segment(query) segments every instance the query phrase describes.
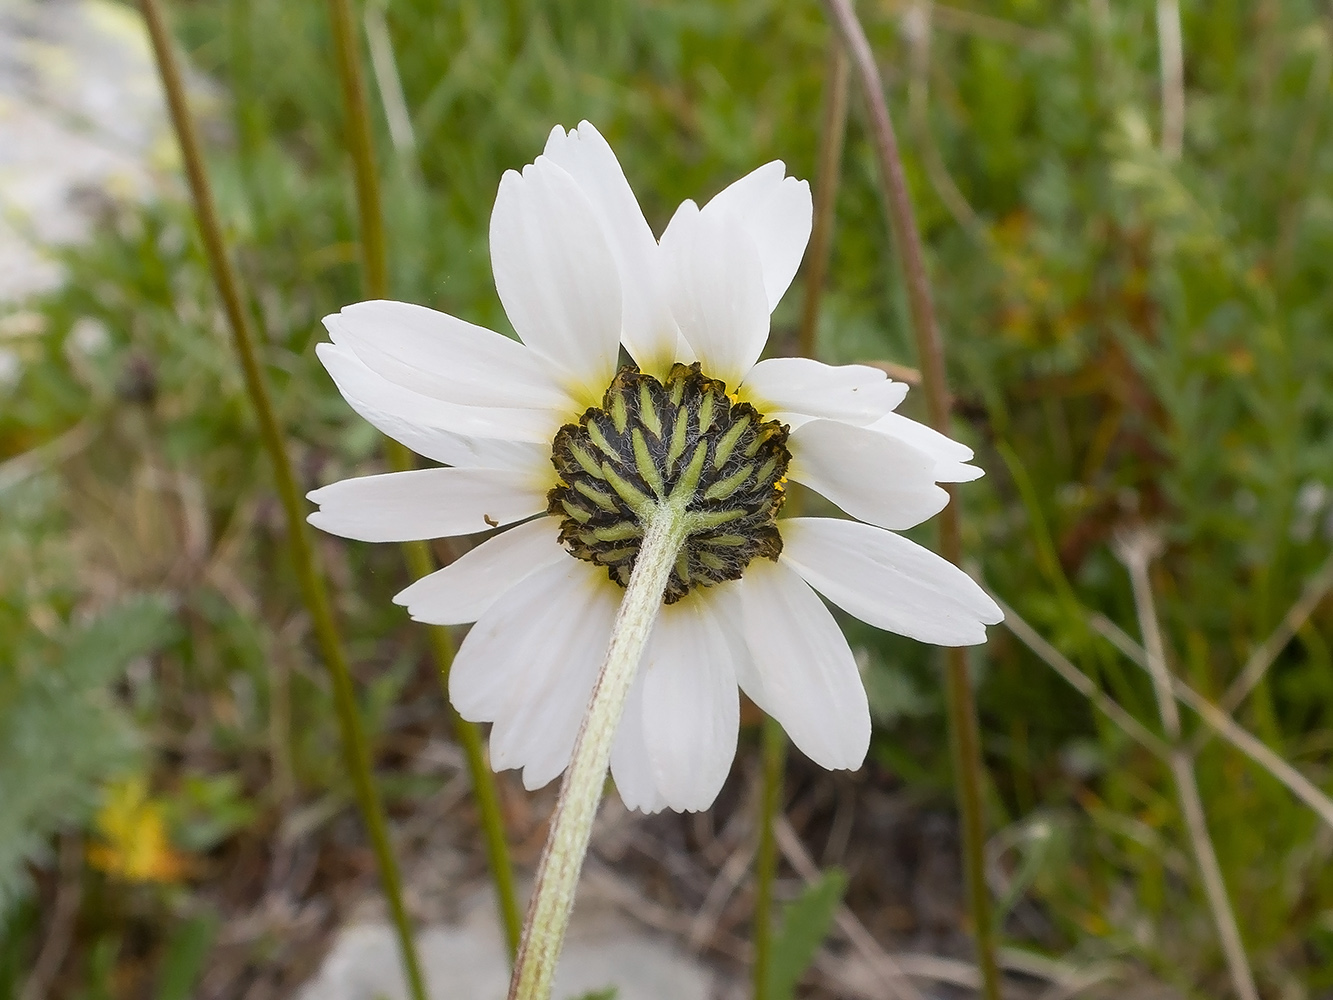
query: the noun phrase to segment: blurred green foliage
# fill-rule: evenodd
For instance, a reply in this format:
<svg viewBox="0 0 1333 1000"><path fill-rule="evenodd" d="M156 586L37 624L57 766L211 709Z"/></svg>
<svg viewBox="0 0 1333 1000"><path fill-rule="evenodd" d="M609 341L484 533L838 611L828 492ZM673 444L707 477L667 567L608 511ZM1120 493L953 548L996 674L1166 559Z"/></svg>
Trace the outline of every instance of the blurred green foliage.
<svg viewBox="0 0 1333 1000"><path fill-rule="evenodd" d="M975 446L988 477L961 489L967 545L989 585L1130 711L1156 729L1150 684L1088 626L1093 609L1139 635L1127 579L1109 544L1117 528L1147 523L1169 543L1153 580L1176 671L1215 699L1328 554L1333 528L1333 93L1333 12L1311 0L1184 0L1187 130L1179 163L1160 152L1154 4L1015 0L933 7L867 0L859 5L886 73L948 341L959 436ZM0 564L7 632L41 644L113 594L165 587L179 600L186 636L156 660L155 684L116 690L153 734L205 731L219 754L177 784L210 822L182 826L183 846L203 850L246 817L241 787L263 806L297 789L342 789L327 693L309 663L265 468L187 209L174 200L110 213L91 245L67 253L68 284L33 307L42 321L15 342L25 366L0 395L0 459L64 440L39 474L3 495L8 543ZM592 119L612 143L657 232L681 198L705 199L736 176L778 156L800 177L813 172L828 34L817 3L371 0L369 18L383 18L393 58L371 79L389 221L393 294L505 330L485 251L488 214L501 173L532 160L553 124ZM1091 956L1130 955L1186 992L1216 997L1226 983L1166 772L1001 630L975 656L1004 886L999 888L1010 939ZM313 356L321 316L359 298L353 201L323 5L195 0L176 5L176 28L196 68L226 85L211 144L217 194L263 331L277 396L308 486L379 468L377 436L342 403ZM1214 743L1197 760L1211 827L1255 970L1271 995L1298 997L1333 988L1333 846L1310 813L1240 756ZM881 209L873 157L853 110L819 343L823 360L914 362L901 285ZM934 651L845 622L867 665L879 762L946 802L948 759ZM1328 789L1333 748L1333 616L1326 601L1239 712L1239 720ZM421 640L387 599L404 581L391 547L327 544L332 571L375 721L391 709ZM793 350L799 284L775 314L773 352ZM408 118L395 120L394 86L401 86ZM0 715L17 711L10 684Z"/></svg>
<svg viewBox="0 0 1333 1000"><path fill-rule="evenodd" d="M841 869L831 868L823 873L819 880L805 887L799 896L784 906L772 948L772 962L767 970L767 995L775 1000L794 1000L801 977L813 963L819 949L828 934L847 887L847 875Z"/></svg>

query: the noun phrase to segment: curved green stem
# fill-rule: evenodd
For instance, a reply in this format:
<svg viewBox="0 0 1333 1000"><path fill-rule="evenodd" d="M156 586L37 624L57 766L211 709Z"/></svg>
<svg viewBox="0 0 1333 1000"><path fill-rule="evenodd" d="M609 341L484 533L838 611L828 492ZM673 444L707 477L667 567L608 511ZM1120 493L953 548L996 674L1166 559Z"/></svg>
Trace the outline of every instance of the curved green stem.
<svg viewBox="0 0 1333 1000"><path fill-rule="evenodd" d="M824 0L831 19L841 36L861 84L884 191L888 220L903 269L931 424L943 434L949 432L950 398L947 388L942 339L935 313L920 233L917 227L901 158L875 58L851 0ZM985 1000L1000 1000L1000 979L996 957L997 939L984 867L984 809L982 789L984 772L979 722L964 648L947 649L946 669L951 741L961 822L966 879ZM939 515L940 554L957 565L961 557L961 538L957 502L950 488L951 501Z"/></svg>
<svg viewBox="0 0 1333 1000"><path fill-rule="evenodd" d="M591 835L593 820L602 795L614 739L630 687L662 601L667 582L688 527L683 503L667 503L646 514L643 541L613 624L609 646L566 771L537 874L508 996L510 1000L549 1000L554 973L572 909L576 887Z"/></svg>
<svg viewBox="0 0 1333 1000"><path fill-rule="evenodd" d="M360 244L365 290L371 298L386 298L388 293L387 241L366 91L350 0L328 0L346 123L346 142L352 160L361 236ZM442 626L430 626L430 643L452 726L463 749L483 830L488 863L497 896L497 903L510 957L515 956L521 930L521 920L508 845L493 774L488 764L479 727L459 717L448 701L448 677L455 651L451 633ZM410 542L403 545L405 561L414 580L434 572L436 565L426 542ZM386 454L394 471L407 471L415 466L411 452L398 442L386 438Z"/></svg>
<svg viewBox="0 0 1333 1000"><path fill-rule="evenodd" d="M142 7L184 163L198 225L242 370L245 386L256 413L261 439L271 462L275 483L284 513L291 556L316 639L331 680L343 747L357 800L375 854L382 885L397 932L407 974L414 996L425 1000L425 990L403 900L399 870L390 843L383 806L373 782L370 753L362 725L349 666L338 632L329 597L308 533L302 500L260 362L237 276L228 255L182 79L158 0L142 0Z"/></svg>

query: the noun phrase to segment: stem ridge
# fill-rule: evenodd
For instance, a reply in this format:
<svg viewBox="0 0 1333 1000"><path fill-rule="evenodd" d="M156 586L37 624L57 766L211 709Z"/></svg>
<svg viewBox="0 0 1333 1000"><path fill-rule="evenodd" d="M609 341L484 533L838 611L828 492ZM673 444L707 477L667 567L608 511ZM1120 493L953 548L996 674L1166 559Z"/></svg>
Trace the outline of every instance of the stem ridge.
<svg viewBox="0 0 1333 1000"><path fill-rule="evenodd" d="M683 503L676 501L660 505L647 514L643 543L613 624L609 646L564 776L547 843L540 862L509 991L508 1000L547 1000L551 994L555 969L572 910L575 892L605 781L615 735L633 679L657 617L674 563L689 526Z"/></svg>

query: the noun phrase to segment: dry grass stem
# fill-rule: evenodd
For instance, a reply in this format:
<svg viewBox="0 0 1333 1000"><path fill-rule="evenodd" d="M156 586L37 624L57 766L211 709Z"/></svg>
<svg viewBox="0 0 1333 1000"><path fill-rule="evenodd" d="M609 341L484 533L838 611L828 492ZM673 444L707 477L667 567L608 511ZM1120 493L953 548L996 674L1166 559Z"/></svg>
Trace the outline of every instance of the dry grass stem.
<svg viewBox="0 0 1333 1000"><path fill-rule="evenodd" d="M1193 709L1210 729L1248 757L1286 787L1333 829L1333 801L1291 764L1179 678L1173 676L1172 685L1176 698ZM1104 616L1098 614L1091 617L1091 625L1131 660L1147 670L1148 660L1142 648L1120 628Z"/></svg>
<svg viewBox="0 0 1333 1000"><path fill-rule="evenodd" d="M1257 685L1278 656L1308 620L1316 608L1333 589L1333 552L1303 588L1302 594L1292 606L1274 631L1251 655L1237 678L1218 701L1218 709L1227 714L1232 713Z"/></svg>
<svg viewBox="0 0 1333 1000"><path fill-rule="evenodd" d="M1116 553L1129 571L1147 661L1164 729L1173 745L1169 761L1189 839L1236 994L1243 1000L1260 1000L1209 831L1191 757L1186 749L1179 745L1181 732L1180 719L1152 592L1149 570L1151 560L1160 552L1161 543L1158 537L1145 530L1119 536L1115 543Z"/></svg>
<svg viewBox="0 0 1333 1000"><path fill-rule="evenodd" d="M950 5L935 3L933 7L935 19L942 29L962 34L968 34L994 41L1017 45L1037 50L1050 51L1066 44L1064 38L1056 32L1031 28L1006 19ZM891 13L900 14L920 0L882 0L883 7Z"/></svg>
<svg viewBox="0 0 1333 1000"><path fill-rule="evenodd" d="M0 494L45 469L61 464L74 457L93 441L97 429L94 420L88 419L48 442L17 455L0 463Z"/></svg>
<svg viewBox="0 0 1333 1000"><path fill-rule="evenodd" d="M728 902L743 879L754 859L757 845L755 840L748 838L739 843L723 864L691 922L687 937L691 950L700 952L716 931L718 922Z"/></svg>
<svg viewBox="0 0 1333 1000"><path fill-rule="evenodd" d="M59 847L58 882L52 911L45 930L45 938L19 994L19 1000L44 1000L59 972L72 942L83 895L83 839L77 835L67 834L61 838Z"/></svg>
<svg viewBox="0 0 1333 1000"><path fill-rule="evenodd" d="M1092 680L1039 634L1035 629L999 598L991 594L1005 615L1005 625L1014 636L1073 687L1086 697L1093 705L1139 744L1164 761L1169 757L1171 750L1162 740L1144 726L1120 705L1101 691Z"/></svg>
<svg viewBox="0 0 1333 1000"><path fill-rule="evenodd" d="M384 13L385 0L373 0L366 4L363 14L363 24L371 60L371 67L394 149L415 169L416 138Z"/></svg>
<svg viewBox="0 0 1333 1000"><path fill-rule="evenodd" d="M1157 0L1156 9L1161 80L1162 130L1161 147L1167 160L1176 161L1182 156L1185 122L1185 107L1182 33L1179 0Z"/></svg>

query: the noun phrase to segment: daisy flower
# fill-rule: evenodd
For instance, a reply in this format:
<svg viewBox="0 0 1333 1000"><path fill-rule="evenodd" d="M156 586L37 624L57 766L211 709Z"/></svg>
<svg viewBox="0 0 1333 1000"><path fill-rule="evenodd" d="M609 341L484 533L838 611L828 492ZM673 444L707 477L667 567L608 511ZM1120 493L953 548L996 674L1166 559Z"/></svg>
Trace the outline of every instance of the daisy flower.
<svg viewBox="0 0 1333 1000"><path fill-rule="evenodd" d="M803 358L761 359L773 310L797 271L812 227L810 191L776 160L739 179L701 208L687 200L656 239L608 143L586 121L575 130L554 129L536 162L502 176L490 224L490 252L497 292L518 340L420 306L388 301L360 302L324 319L333 343L319 344L318 355L353 408L376 427L442 467L346 480L314 491L311 523L335 535L367 541L434 539L501 529L446 567L414 583L395 598L418 621L444 625L475 623L456 654L449 696L464 719L491 723L490 756L496 769L522 768L525 787L541 788L566 768L649 517L662 503L678 504L689 523L615 737L610 770L625 805L646 811L707 809L723 784L736 752L740 689L780 722L798 748L825 768L858 768L867 752L871 726L866 694L851 649L823 599L873 626L938 645L976 645L1003 614L962 570L897 533L937 514L949 497L938 484L978 478L970 449L895 412L908 388L868 365L831 366ZM800 482L837 505L849 518L779 517L788 481Z"/></svg>

